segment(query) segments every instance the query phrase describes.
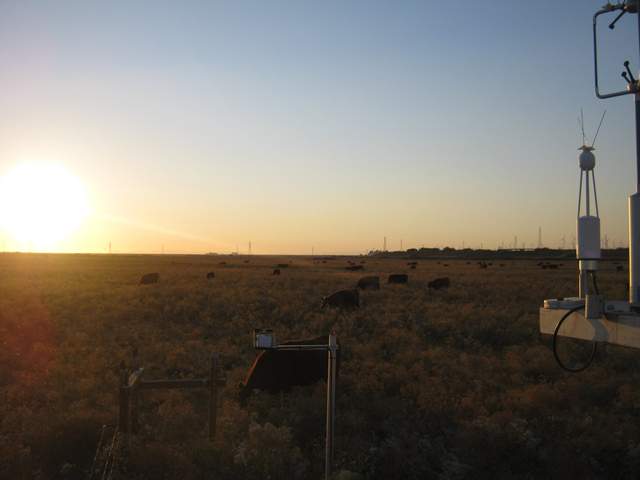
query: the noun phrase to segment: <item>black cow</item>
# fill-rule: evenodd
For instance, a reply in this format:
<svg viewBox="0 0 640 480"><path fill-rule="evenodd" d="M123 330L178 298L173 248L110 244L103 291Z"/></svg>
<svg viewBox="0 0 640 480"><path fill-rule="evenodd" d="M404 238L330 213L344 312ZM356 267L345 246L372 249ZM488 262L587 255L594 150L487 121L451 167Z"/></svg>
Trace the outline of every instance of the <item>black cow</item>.
<svg viewBox="0 0 640 480"><path fill-rule="evenodd" d="M410 267L410 269L416 269L417 267L417 265L416 264L412 264Z"/></svg>
<svg viewBox="0 0 640 480"><path fill-rule="evenodd" d="M371 290L379 290L380 286L379 277L377 276L367 276L362 278L358 281L357 286L358 288L364 290L370 289Z"/></svg>
<svg viewBox="0 0 640 480"><path fill-rule="evenodd" d="M445 288L448 288L450 285L450 279L447 277L441 277L443 278L438 278L433 280L433 281L428 282L428 288L431 289L437 290Z"/></svg>
<svg viewBox="0 0 640 480"><path fill-rule="evenodd" d="M142 276L139 283L141 285L154 284L158 282L159 280L159 273L149 273Z"/></svg>
<svg viewBox="0 0 640 480"><path fill-rule="evenodd" d="M361 265L350 265L346 267L346 270L351 271L356 271L363 270L365 266Z"/></svg>
<svg viewBox="0 0 640 480"><path fill-rule="evenodd" d="M346 290L340 290L322 299L321 308L329 307L333 308L354 309L359 307L359 291L356 289L350 289Z"/></svg>
<svg viewBox="0 0 640 480"><path fill-rule="evenodd" d="M390 274L388 278L388 283L393 284L404 284L408 283L408 275L406 274Z"/></svg>
<svg viewBox="0 0 640 480"><path fill-rule="evenodd" d="M274 269L272 273L272 275L279 275L281 274L280 269Z"/></svg>
<svg viewBox="0 0 640 480"><path fill-rule="evenodd" d="M213 271L206 273L206 277L207 279L211 279L215 278L215 273Z"/></svg>
<svg viewBox="0 0 640 480"><path fill-rule="evenodd" d="M312 385L327 378L327 357L328 353L324 350L303 351L289 350L265 350L258 354L253 364L250 368L244 381L240 383L240 399L245 402L254 389L264 390L270 393L275 393L287 390L294 386ZM317 338L284 342L280 345L327 345L327 336L317 337ZM336 375L338 375L340 363L340 351L338 350L336 369Z"/></svg>

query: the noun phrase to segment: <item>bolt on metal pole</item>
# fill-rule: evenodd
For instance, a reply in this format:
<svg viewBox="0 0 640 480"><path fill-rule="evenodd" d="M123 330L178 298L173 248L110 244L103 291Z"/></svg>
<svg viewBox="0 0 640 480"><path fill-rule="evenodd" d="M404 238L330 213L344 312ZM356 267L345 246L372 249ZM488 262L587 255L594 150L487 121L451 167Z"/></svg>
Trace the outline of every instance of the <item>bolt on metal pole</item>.
<svg viewBox="0 0 640 480"><path fill-rule="evenodd" d="M337 353L337 341L335 333L332 332L329 336L328 345L327 395L326 430L325 463L325 480L330 480L333 462L334 446L335 406L336 373Z"/></svg>

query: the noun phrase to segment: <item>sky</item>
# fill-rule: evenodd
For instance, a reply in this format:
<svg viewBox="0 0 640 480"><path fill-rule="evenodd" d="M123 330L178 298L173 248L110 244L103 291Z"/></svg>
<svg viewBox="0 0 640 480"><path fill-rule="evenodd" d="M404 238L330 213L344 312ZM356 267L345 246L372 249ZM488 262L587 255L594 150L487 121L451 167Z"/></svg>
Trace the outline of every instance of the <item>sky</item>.
<svg viewBox="0 0 640 480"><path fill-rule="evenodd" d="M578 178L577 151L581 141L577 119L583 108L587 138L591 138L604 109L608 110L596 146L596 173L602 229L612 245L627 245L626 204L636 187L633 97L599 100L594 95L591 17L604 1L527 2L453 1L289 1L183 1L54 1L0 0L0 177L24 163L56 164L79 180L85 188L89 211L77 228L47 249L64 252L106 252L111 241L113 252L176 253L247 252L249 240L254 254L354 254L382 248L385 235L388 249L438 246L494 248L513 245L515 236L529 248L537 244L539 226L546 246L570 245L575 234ZM601 81L604 90L623 90L622 61L629 59L634 72L640 68L636 15L625 15L615 30L601 29ZM6 228L0 231L1 249L28 250L34 246L17 239ZM4 210L16 208L11 198L4 198Z"/></svg>

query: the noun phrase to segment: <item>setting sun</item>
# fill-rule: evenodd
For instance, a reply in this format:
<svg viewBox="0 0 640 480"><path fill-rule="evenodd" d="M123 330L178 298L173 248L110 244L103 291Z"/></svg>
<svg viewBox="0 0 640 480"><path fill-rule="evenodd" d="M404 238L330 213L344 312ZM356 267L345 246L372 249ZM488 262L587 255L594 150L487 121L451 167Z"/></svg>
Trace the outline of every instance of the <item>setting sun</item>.
<svg viewBox="0 0 640 480"><path fill-rule="evenodd" d="M22 247L39 250L51 249L59 242L71 234L81 223L88 212L88 205L85 190L80 180L60 166L45 164L22 164L0 177L0 227L16 242Z"/></svg>

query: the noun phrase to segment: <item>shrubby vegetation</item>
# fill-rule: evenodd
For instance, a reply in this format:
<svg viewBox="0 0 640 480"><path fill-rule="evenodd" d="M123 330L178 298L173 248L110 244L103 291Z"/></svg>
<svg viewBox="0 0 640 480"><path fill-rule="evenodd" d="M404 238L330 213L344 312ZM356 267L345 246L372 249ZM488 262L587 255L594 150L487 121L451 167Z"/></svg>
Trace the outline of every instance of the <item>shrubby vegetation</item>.
<svg viewBox="0 0 640 480"><path fill-rule="evenodd" d="M537 310L543 298L573 294L576 270L567 263L558 271L541 271L534 262L520 261L483 270L462 260L448 266L422 260L407 286L383 284L381 291L361 294L362 308L352 313L318 310L321 296L354 284L360 275L345 271L341 258L320 265L298 257L279 277L270 276L272 265L289 260L254 256L247 265L238 258L225 258L227 265L218 267L219 256L69 256L3 254L0 263L0 477L16 479L83 478L92 461L101 425L114 423L117 416L118 365L130 361L134 346L149 378L205 376L211 351L220 352L228 381L221 395L217 440L206 441L206 393L202 391L143 392L141 403L141 432L133 440L128 465L130 478L321 479L323 466L324 385L298 388L285 395L255 394L245 407L240 404L237 386L255 356L249 332L255 327L272 327L281 340L310 337L336 330L342 347L337 403L336 479L521 478L636 478L640 463L640 353L629 349L604 347L592 368L578 375L567 375L555 364L548 339L538 334ZM602 291L623 299L625 275L609 269L600 278ZM365 274L405 272L405 261L369 258ZM444 274L453 280L449 291L428 292L426 282ZM141 273L160 271L159 285L137 286ZM209 270L217 271L214 281L204 279Z"/></svg>

